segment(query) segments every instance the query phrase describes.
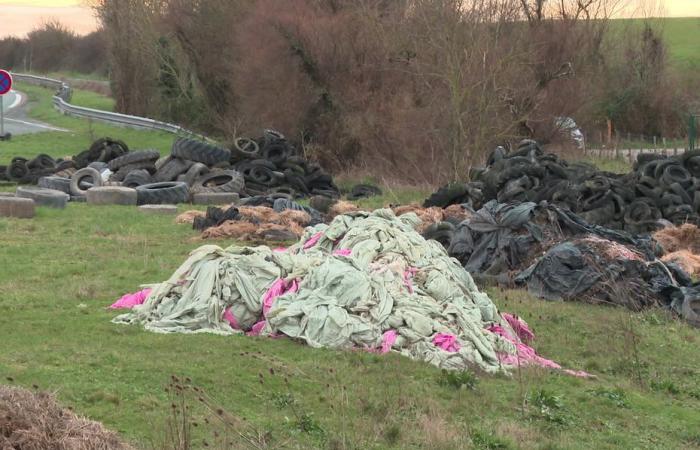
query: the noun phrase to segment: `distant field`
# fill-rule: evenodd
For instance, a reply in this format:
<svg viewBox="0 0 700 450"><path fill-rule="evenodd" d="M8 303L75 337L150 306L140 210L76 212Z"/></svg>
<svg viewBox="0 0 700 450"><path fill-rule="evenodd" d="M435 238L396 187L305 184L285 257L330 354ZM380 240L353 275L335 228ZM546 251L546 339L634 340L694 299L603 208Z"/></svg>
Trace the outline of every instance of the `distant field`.
<svg viewBox="0 0 700 450"><path fill-rule="evenodd" d="M700 67L700 18L677 18L666 20L664 26L665 35L667 40L671 56L674 61L686 64L695 67Z"/></svg>
<svg viewBox="0 0 700 450"><path fill-rule="evenodd" d="M692 68L700 68L700 18L668 18L664 19L655 19L660 23L663 30L670 56L674 65L685 66ZM639 26L643 25L643 19L624 19L612 21L619 27L630 26L630 25Z"/></svg>

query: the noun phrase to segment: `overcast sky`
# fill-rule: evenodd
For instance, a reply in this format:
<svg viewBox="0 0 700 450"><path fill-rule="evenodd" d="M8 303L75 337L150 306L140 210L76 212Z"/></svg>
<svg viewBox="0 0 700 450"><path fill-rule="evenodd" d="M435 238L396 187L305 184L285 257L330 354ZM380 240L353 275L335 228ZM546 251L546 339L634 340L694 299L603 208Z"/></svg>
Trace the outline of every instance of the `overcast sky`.
<svg viewBox="0 0 700 450"><path fill-rule="evenodd" d="M0 37L11 35L23 36L43 21L50 19L57 19L70 28L81 34L88 33L96 28L97 22L89 8L84 7L85 1L77 0L0 0ZM671 17L700 17L700 0L664 0L664 14Z"/></svg>

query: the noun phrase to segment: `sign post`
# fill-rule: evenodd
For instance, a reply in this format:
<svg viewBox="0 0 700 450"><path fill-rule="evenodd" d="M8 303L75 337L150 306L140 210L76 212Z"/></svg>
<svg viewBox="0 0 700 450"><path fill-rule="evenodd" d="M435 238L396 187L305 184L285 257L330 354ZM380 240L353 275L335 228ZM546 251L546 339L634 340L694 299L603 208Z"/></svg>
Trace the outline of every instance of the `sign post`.
<svg viewBox="0 0 700 450"><path fill-rule="evenodd" d="M0 69L0 140L8 140L10 137L9 133L5 135L4 126L4 95L10 91L12 87L12 78L9 72L4 70Z"/></svg>

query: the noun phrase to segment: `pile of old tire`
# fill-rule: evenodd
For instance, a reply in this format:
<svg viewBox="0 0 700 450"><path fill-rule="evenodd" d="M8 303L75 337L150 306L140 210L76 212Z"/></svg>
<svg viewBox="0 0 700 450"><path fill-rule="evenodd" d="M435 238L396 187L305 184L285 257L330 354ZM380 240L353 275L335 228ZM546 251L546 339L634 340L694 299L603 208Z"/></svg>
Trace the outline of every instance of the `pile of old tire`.
<svg viewBox="0 0 700 450"><path fill-rule="evenodd" d="M536 141L524 140L513 153L499 147L491 154L486 167L473 170L468 183L455 183L442 187L425 201L423 205L444 207L453 204L464 204L477 209L490 199L505 203L530 201L535 202L547 201L565 207L581 216L587 222L615 229L623 229L636 234L650 232L669 222L678 225L684 223L700 223L700 151L693 151L674 157L646 154L639 155L635 168L627 174L617 174L598 170L590 164L575 162L571 163L553 154L545 154Z"/></svg>
<svg viewBox="0 0 700 450"><path fill-rule="evenodd" d="M231 154L230 162L233 168L244 175L245 183L245 192L246 196L266 195L276 193L282 193L287 194L294 198L301 198L313 195L321 195L333 198L338 198L340 193L331 176L316 163L310 162L300 155L295 146L280 133L269 129L264 131L262 136L255 139L241 137L234 140L230 150Z"/></svg>
<svg viewBox="0 0 700 450"><path fill-rule="evenodd" d="M108 137L104 137L96 140L88 149L74 156L72 160L76 169L81 169L88 166L90 163L99 162L106 163L114 159L122 156L129 152L129 148L123 141L113 139Z"/></svg>
<svg viewBox="0 0 700 450"><path fill-rule="evenodd" d="M94 164L99 164L98 168L107 168L106 163L127 153L129 149L124 142L105 137L97 140L86 150L70 158L62 159L55 159L45 154L40 154L31 159L18 156L13 158L9 165L0 165L0 181L8 181L20 184L38 184L42 187L56 189L52 186L47 186L41 180L46 177L56 177L61 179L49 181L48 184L58 183L62 186L67 186L68 180L76 171ZM68 190L58 189L68 194Z"/></svg>
<svg viewBox="0 0 700 450"><path fill-rule="evenodd" d="M45 154L40 154L32 159L20 157L14 157L8 166L0 166L0 180L14 182L18 184L36 184L39 179L44 176L51 175L60 170L72 167L73 163L69 160L65 161L61 159L57 160Z"/></svg>
<svg viewBox="0 0 700 450"><path fill-rule="evenodd" d="M113 172L110 176L110 180L120 182L127 187L135 188L138 194L138 204L173 204L189 202L193 195L207 194L211 195L240 194L243 190L245 184L243 176L230 167L230 150L197 140L182 137L175 140L168 156L161 158L156 150L147 150L129 153L110 162L109 169Z"/></svg>

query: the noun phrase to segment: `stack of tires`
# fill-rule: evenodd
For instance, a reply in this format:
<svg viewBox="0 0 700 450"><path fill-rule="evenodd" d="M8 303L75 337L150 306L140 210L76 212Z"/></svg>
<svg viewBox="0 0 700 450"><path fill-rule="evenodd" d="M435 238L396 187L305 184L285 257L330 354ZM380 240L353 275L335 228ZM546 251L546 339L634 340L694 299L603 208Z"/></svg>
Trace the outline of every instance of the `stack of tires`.
<svg viewBox="0 0 700 450"><path fill-rule="evenodd" d="M54 174L55 172L73 167L73 162L69 160L65 161L61 159L55 160L47 154L41 154L30 160L22 157L14 157L8 166L0 166L0 180L5 181L10 181L19 184L36 184L41 177Z"/></svg>
<svg viewBox="0 0 700 450"><path fill-rule="evenodd" d="M66 161L55 161L47 155L40 155L31 161L16 157L8 167L0 167L0 177L19 183L38 183L40 187L68 194L69 201L87 201L91 203L146 204L175 204L189 202L209 204L218 203L232 203L239 198L273 195L291 200L313 195L337 199L340 193L331 176L317 164L309 162L299 155L294 146L280 133L273 130L266 130L258 139L238 138L228 149L197 140L183 137L176 139L169 155L162 157L157 150L130 150L124 142L108 138L98 139L86 150ZM357 195L364 196L372 194L365 189Z"/></svg>
<svg viewBox="0 0 700 450"><path fill-rule="evenodd" d="M313 195L320 195L332 198L338 198L340 193L331 176L317 164L308 161L299 154L294 146L279 132L272 130L265 130L262 136L256 139L246 138L237 138L231 146L231 157L230 162L233 168L242 174L246 182L245 192L246 196L255 196L279 193L288 195L292 198L301 198Z"/></svg>
<svg viewBox="0 0 700 450"><path fill-rule="evenodd" d="M569 162L553 154L546 154L536 142L525 139L514 152L509 153L499 146L490 156L486 167L472 170L470 183L455 183L440 188L423 203L427 207L435 206L444 207L453 204L465 204L476 210L492 199L502 203L546 201L565 207L581 216L586 222L614 229L622 229L635 234L651 232L668 222L678 225L685 223L700 224L700 151L696 150L672 157L653 154L640 154L633 170L625 174L617 174L598 170L588 163Z"/></svg>
<svg viewBox="0 0 700 450"><path fill-rule="evenodd" d="M140 167L132 166L131 170L125 170L124 166L128 168L131 162L120 168L122 162L113 160L111 170L116 170L112 176L115 181L121 181L124 186L134 188L137 192L138 204L174 204L188 202L197 197L223 196L229 203L236 198L230 194L240 194L244 187L244 180L241 174L229 168L230 151L204 142L186 138L178 138L173 144L170 155L158 159L159 155L142 153Z"/></svg>

